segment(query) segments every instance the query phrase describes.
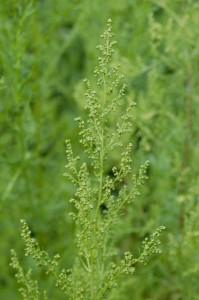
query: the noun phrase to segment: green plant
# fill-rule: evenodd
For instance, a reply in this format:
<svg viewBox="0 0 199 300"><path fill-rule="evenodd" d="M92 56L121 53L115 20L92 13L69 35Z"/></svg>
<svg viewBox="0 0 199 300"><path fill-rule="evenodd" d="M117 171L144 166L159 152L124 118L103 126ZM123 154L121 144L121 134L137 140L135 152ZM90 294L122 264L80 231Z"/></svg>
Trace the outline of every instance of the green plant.
<svg viewBox="0 0 199 300"><path fill-rule="evenodd" d="M80 157L74 155L70 141L66 141L67 148L66 152L68 161L66 177L76 188L75 197L69 201L74 204L74 210L70 214L76 225L76 256L73 267L68 270L61 268L60 256L56 254L52 260L48 253L41 248L35 238L31 237L31 232L26 221L22 219L22 237L26 244L25 255L30 256L37 262L37 266L44 267L47 273L55 279L55 285L67 295L67 299L88 299L92 300L113 299L115 289L119 295L124 276L133 274L138 263L146 264L152 255L160 253L159 244L160 246L159 236L164 227L158 228L149 238L145 238L142 243L142 248L139 255L134 257L130 251L120 252L117 246L117 232L120 218L128 214L128 208L139 195L142 186L147 178L148 161L140 167L137 175L133 173L131 156L132 144L127 142L131 129L133 108L135 104L128 96L126 90L126 85L122 83L124 76L119 73L119 66L113 64L114 44L111 20L108 20L107 28L102 36L103 44L97 47L101 54L98 60L98 65L94 71L96 79L96 89L92 88L93 84L88 80L84 80L86 87L86 119L77 118L80 130L80 142L83 146L84 154ZM47 292L39 292L38 284L31 276L31 269L25 274L19 263L16 253L12 250L11 266L16 270L17 281L21 286L20 291L24 299L48 299ZM111 161L113 156L120 154L120 158L110 170L107 162Z"/></svg>

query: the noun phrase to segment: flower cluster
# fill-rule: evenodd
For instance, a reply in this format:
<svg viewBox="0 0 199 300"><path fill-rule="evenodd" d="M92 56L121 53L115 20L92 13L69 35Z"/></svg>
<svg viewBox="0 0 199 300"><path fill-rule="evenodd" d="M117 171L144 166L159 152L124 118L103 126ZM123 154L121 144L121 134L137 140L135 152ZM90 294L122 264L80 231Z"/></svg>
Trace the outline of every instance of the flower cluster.
<svg viewBox="0 0 199 300"><path fill-rule="evenodd" d="M58 273L56 268L59 261L59 255L55 255L51 260L47 252L41 249L35 239L31 237L30 231L25 221L22 219L22 237L26 244L25 255L31 255L36 261L38 266L46 267L46 272L53 276L56 281L55 285L60 288L70 299L86 299L94 300L109 299L109 291L117 286L118 280L124 276L133 274L135 270L134 264L138 262L146 262L152 254L160 253L159 244L159 236L164 227L157 229L151 238L143 240L143 250L140 257L136 258L128 251L121 257L115 259L114 230L122 214L128 207L140 194L142 186L147 178L147 172L148 162L144 163L140 168L137 175L132 169L132 143L127 140L133 121L133 110L135 103L127 96L126 86L122 81L124 77L119 71L119 65L113 65L113 57L114 51L113 46L117 43L113 40L112 21L108 20L107 29L102 36L103 44L97 47L100 52L98 64L94 72L96 79L96 85L94 90L90 81L86 79L85 84L86 91L85 95L87 102L86 107L87 119L77 118L79 125L80 142L87 157L84 161L78 156L74 155L70 140L66 141L67 151L66 178L72 182L76 189L75 195L70 201L74 206L74 210L69 214L76 223L76 234L77 256L72 270L63 270ZM117 162L110 168L109 163L113 154L117 153Z"/></svg>

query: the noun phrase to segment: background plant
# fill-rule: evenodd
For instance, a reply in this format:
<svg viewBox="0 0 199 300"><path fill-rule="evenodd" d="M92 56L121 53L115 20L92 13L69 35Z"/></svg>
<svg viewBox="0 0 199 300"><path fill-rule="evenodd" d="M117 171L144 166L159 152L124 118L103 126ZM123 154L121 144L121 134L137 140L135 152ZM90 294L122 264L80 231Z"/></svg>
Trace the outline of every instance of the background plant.
<svg viewBox="0 0 199 300"><path fill-rule="evenodd" d="M72 196L74 190L62 177L64 161L64 140L66 136L71 138L74 150L78 150L77 127L73 121L74 116L82 114L81 110L84 105L82 98L82 77L90 77L98 54L94 49L105 22L111 15L119 42L114 58L121 62L121 69L128 87L128 95L135 99L138 108L134 112L136 126L132 127L131 141L136 152L135 169L146 159L150 160L149 178L143 187L144 191L129 213L125 222L121 222L120 233L123 238L118 238L118 245L122 251L138 249L142 239L159 224L165 224L168 232L164 235L167 251L147 265L147 275L144 268L138 268L132 279L132 288L123 289L123 294L126 299L197 299L198 285L194 280L198 277L197 264L197 256L198 242L196 222L198 214L198 105L198 88L197 84L198 72L198 1L148 1L125 1L113 3L105 1L54 1L3 1L0 6L0 39L1 51L0 55L1 101L0 108L1 136L0 140L1 166L1 179L0 183L1 197L0 229L1 238L0 249L1 253L0 298L21 299L16 292L15 282L9 267L10 256L9 249L14 246L21 258L23 251L19 237L20 232L19 219L25 218L39 241L50 253L62 253L66 249L64 261L69 269L72 261L74 243L72 238L74 227L68 216L64 220L59 217L65 207L69 211L71 203L64 201ZM18 67L18 80L14 79L16 73L13 69L17 55L20 60ZM118 157L117 152L108 163L111 169ZM20 110L14 102L17 97L21 99ZM62 239L63 233L67 235L67 239ZM41 273L41 282L46 283ZM23 126L19 129L20 119Z"/></svg>

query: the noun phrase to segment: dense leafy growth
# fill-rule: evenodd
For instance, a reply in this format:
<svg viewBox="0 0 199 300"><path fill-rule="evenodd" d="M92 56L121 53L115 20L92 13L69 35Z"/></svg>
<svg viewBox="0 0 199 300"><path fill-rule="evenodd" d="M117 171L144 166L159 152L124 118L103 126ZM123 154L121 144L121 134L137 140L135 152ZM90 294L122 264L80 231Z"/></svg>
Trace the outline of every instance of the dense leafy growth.
<svg viewBox="0 0 199 300"><path fill-rule="evenodd" d="M56 269L60 256L56 254L51 261L47 252L41 250L37 241L32 236L26 221L21 221L23 227L22 234L26 246L25 255L30 256L37 262L37 266L46 268L46 274L51 274L55 280L55 286L59 287L71 299L96 299L112 298L112 288L117 288L121 280L120 277L125 274L134 274L134 264L147 262L150 256L161 252L159 248L160 242L158 238L164 227L162 226L153 233L150 239L146 238L143 242L143 249L138 257L134 258L130 252L125 252L118 263L116 243L113 232L117 230L119 219L127 204L131 204L134 199L140 195L140 188L146 179L147 163L140 167L138 176L133 175L129 186L125 184L125 178L132 173L131 166L131 142L126 145L123 142L125 134L131 132L132 109L134 102L130 101L123 114L120 113L121 122L113 122L114 116L122 106L122 101L125 96L125 85L119 82L124 78L118 72L119 66L112 66L113 46L116 42L112 40L113 36L112 29L112 22L109 18L106 31L101 36L104 44L97 47L100 51L99 64L95 69L94 73L97 78L98 93L92 89L89 80L84 80L86 84L86 94L88 115L85 122L81 117L76 119L79 123L81 140L88 162L79 162L81 157L75 157L69 140L66 141L68 163L66 167L68 172L64 174L76 188L75 197L69 201L74 203L75 211L70 213L77 226L76 241L77 252L74 265L69 271L63 268L60 274ZM30 276L32 269L25 275L18 261L16 253L13 249L11 266L16 270L16 275L19 284L23 284L20 291L24 300L28 300L32 297L39 299L40 295L36 281L32 281ZM111 158L112 152L119 148L121 152L118 165L113 167L111 175L107 175L106 163ZM118 188L118 193L114 195L113 192ZM47 296L46 290L43 295ZM117 187L120 183L121 189Z"/></svg>
<svg viewBox="0 0 199 300"><path fill-rule="evenodd" d="M194 0L171 1L166 0L76 1L16 1L11 0L0 3L0 98L0 128L1 132L0 147L1 163L0 188L0 270L0 298L21 299L102 299L175 299L179 300L198 299L199 289L198 281L199 269L198 257L199 239L199 185L198 168L199 162L198 133L198 53L199 3ZM102 45L95 49L104 26L111 16L119 45L115 45L110 22L104 35ZM168 229L161 235L163 254L150 256L159 251L159 228L163 223ZM64 171L66 138L68 160L66 178L61 175ZM24 260L24 245L20 237L21 228L20 223L21 218L26 258ZM84 76L90 79L83 83ZM94 68L100 54L98 66ZM82 117L74 121L78 114Z"/></svg>

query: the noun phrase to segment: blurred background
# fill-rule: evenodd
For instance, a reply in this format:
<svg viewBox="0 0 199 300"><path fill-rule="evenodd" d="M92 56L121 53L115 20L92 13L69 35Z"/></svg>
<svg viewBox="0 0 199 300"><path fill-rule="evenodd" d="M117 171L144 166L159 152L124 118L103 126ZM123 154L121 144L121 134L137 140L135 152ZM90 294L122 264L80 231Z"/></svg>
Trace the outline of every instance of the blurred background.
<svg viewBox="0 0 199 300"><path fill-rule="evenodd" d="M133 160L133 167L136 173L140 164L149 159L149 179L146 183L141 196L129 210L124 221L123 217L118 236L118 246L121 251L128 249L137 254L141 246L141 240L160 225L165 225L167 229L162 236L162 254L150 261L147 267L137 266L135 275L127 278L122 294L124 300L186 300L199 299L199 159L199 84L199 2L195 0L119 0L115 1L95 0L32 0L8 0L0 2L0 158L1 162L0 185L0 299L21 299L13 272L9 265L10 261L10 249L15 247L23 267L34 266L31 259L24 258L20 219L26 219L32 231L32 236L37 238L40 244L51 254L61 253L63 267L71 267L75 254L74 224L67 214L72 208L69 200L75 191L62 175L65 171L66 160L64 140L70 138L76 153L81 154L81 149L78 142L78 129L74 119L78 115L84 115L83 109L85 101L82 79L86 77L92 80L94 68L97 62L98 54L96 47L100 42L100 36L106 25L107 20L111 17L117 43L113 61L120 64L128 86L127 93L134 98L137 105L134 111L134 124L131 136L134 147ZM46 289L52 299L67 299L60 292L54 289L53 283L39 270L35 269L35 277L39 278L40 285ZM116 294L115 299L122 300Z"/></svg>

